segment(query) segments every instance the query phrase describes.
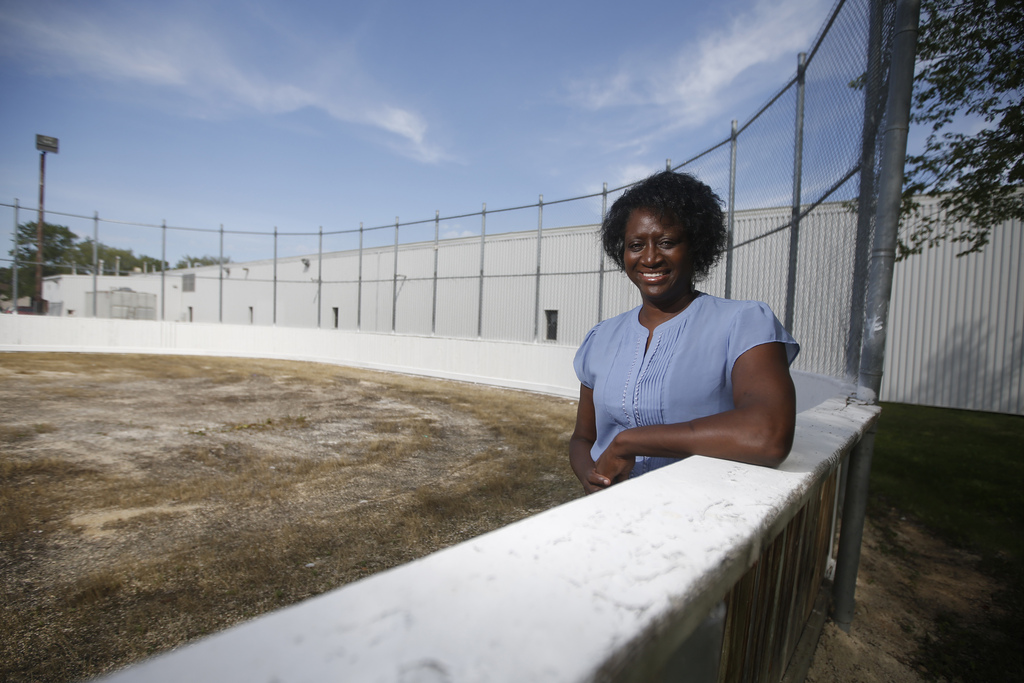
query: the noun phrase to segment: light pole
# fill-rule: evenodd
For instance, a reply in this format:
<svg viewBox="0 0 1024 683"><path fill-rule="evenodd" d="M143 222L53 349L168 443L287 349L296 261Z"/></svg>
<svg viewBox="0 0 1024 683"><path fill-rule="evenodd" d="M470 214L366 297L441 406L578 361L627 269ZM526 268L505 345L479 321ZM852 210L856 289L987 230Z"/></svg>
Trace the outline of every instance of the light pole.
<svg viewBox="0 0 1024 683"><path fill-rule="evenodd" d="M45 178L45 156L47 152L58 153L58 139L50 136L36 135L36 148L41 152L40 161L39 204L38 211L37 230L36 274L35 293L33 305L35 313L42 314L43 301L42 296L43 262L43 241Z"/></svg>

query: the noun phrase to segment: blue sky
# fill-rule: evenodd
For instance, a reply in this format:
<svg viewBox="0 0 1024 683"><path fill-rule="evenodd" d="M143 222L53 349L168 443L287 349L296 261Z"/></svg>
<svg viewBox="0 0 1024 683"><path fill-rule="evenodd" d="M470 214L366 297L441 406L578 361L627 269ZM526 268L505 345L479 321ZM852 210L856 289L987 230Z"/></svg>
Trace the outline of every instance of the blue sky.
<svg viewBox="0 0 1024 683"><path fill-rule="evenodd" d="M570 197L624 184L726 138L731 118L745 119L795 72L796 53L808 48L831 8L832 0L769 0L589 2L285 2L0 0L0 202L37 206L39 158L34 135L59 137L60 153L47 156L46 209L127 221L213 229L296 232L347 229L420 219L478 211L483 201L492 209ZM159 246L149 237L112 231L100 240L159 256ZM217 253L216 242L191 243L180 237L167 251L172 262L180 252ZM1 208L0 241L5 257L10 245L12 211ZM238 240L227 253L236 261L258 255ZM476 228L445 224L449 236Z"/></svg>

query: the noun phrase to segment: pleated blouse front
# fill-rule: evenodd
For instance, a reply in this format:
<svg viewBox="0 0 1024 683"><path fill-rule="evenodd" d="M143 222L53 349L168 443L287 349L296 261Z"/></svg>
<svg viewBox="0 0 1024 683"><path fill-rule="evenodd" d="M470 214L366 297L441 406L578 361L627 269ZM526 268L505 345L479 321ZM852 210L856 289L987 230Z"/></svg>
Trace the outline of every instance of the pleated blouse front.
<svg viewBox="0 0 1024 683"><path fill-rule="evenodd" d="M796 357L799 347L765 303L754 301L734 301L701 294L682 312L655 328L646 352L648 330L639 323L639 307L598 324L588 333L575 357L574 368L582 384L593 389L597 435L591 454L595 461L620 431L638 426L679 423L733 409L731 371L737 358L751 348L763 343L780 342L785 344L790 363ZM639 457L631 477L676 461L672 458L645 458Z"/></svg>

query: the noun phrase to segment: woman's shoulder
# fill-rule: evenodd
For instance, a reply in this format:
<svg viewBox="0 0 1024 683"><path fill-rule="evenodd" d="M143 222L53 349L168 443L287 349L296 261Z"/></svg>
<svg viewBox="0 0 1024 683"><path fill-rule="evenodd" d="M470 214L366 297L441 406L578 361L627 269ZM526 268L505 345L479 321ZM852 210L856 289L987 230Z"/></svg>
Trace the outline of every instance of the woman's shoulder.
<svg viewBox="0 0 1024 683"><path fill-rule="evenodd" d="M754 316L759 317L775 317L774 313L767 303L755 300L744 300L720 298L709 294L703 294L698 300L700 304L699 313L705 316L718 318L724 321L730 321L738 317Z"/></svg>
<svg viewBox="0 0 1024 683"><path fill-rule="evenodd" d="M625 335L636 334L634 330L638 323L631 322L637 320L637 309L636 308L600 322L587 333L574 358L574 368L581 383L593 389L596 375L612 362L615 352Z"/></svg>
<svg viewBox="0 0 1024 683"><path fill-rule="evenodd" d="M788 357L791 363L799 351L799 345L786 329L767 303L755 300L732 300L708 296L704 306L705 316L701 326L712 334L727 335L730 352L737 356L754 346L770 342L780 342L785 344Z"/></svg>
<svg viewBox="0 0 1024 683"><path fill-rule="evenodd" d="M620 342L624 335L636 334L636 329L639 325L637 318L638 309L635 308L599 322L587 332L580 346L579 353L588 353L596 349L604 349L614 347Z"/></svg>
<svg viewBox="0 0 1024 683"><path fill-rule="evenodd" d="M623 329L633 327L636 323L639 306L599 322L588 332L588 336L592 336L598 334L614 334Z"/></svg>

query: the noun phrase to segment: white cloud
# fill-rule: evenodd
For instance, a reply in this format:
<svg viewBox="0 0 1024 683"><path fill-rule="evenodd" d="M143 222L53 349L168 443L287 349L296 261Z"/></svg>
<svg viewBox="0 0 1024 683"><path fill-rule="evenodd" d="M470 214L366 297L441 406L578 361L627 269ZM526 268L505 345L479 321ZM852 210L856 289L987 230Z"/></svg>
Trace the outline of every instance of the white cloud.
<svg viewBox="0 0 1024 683"><path fill-rule="evenodd" d="M771 73L769 82L781 84L786 73L795 71L797 52L808 47L820 25L809 17L824 17L823 0L757 0L748 12L736 17L728 27L708 35L695 44L688 44L670 58L653 63L627 58L617 72L606 78L573 82L569 88L571 100L578 105L592 110L643 107L648 109L645 119L650 122L653 113L666 122L662 128L694 127L719 116L736 98L736 82L760 68Z"/></svg>
<svg viewBox="0 0 1024 683"><path fill-rule="evenodd" d="M124 19L110 15L94 17L76 8L64 7L43 17L39 7L9 5L0 10L0 55L7 60L27 60L35 72L50 76L87 77L126 86L139 85L167 89L188 99L205 116L241 109L274 115L310 107L320 109L339 122L369 126L393 136L388 144L401 153L431 164L447 158L443 150L428 141L428 123L415 111L391 102L362 72L357 61L344 46L318 46L315 52L281 31L278 59L260 64L256 58L238 56L227 39L199 21L168 20L151 16Z"/></svg>
<svg viewBox="0 0 1024 683"><path fill-rule="evenodd" d="M652 166L640 164L629 164L614 170L614 182L609 184L610 189L618 188L641 180L652 174L665 169L664 165L658 166Z"/></svg>
<svg viewBox="0 0 1024 683"><path fill-rule="evenodd" d="M463 229L461 230L448 230L443 232L440 236L443 239L451 239L477 236L480 233L467 229Z"/></svg>

